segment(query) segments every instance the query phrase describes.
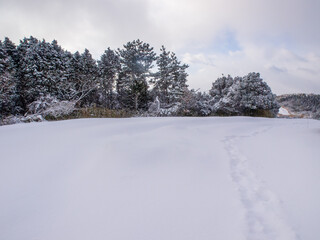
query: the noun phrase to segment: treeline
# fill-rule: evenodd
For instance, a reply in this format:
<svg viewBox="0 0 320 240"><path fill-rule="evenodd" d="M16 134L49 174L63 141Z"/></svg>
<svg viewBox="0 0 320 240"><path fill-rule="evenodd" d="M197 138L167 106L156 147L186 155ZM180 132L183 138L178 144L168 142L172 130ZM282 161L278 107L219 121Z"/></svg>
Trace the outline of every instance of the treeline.
<svg viewBox="0 0 320 240"><path fill-rule="evenodd" d="M78 51L73 54L61 48L56 41L49 43L44 40L40 41L33 37L22 39L17 47L8 37L0 45L0 68L2 92L1 103L2 114L9 114L26 113L29 105L43 95L53 96L60 100L71 100L78 99L81 106L88 106L94 104L112 109L147 109L149 103L154 95L159 95L163 101L169 104L179 99L186 85L187 77L186 70L188 66L180 62L174 53L168 52L163 46L158 57L150 45L139 40L129 42L120 49L115 51L108 48L102 55L99 61L95 61L87 48L81 55ZM158 71L152 72L155 63Z"/></svg>
<svg viewBox="0 0 320 240"><path fill-rule="evenodd" d="M258 73L251 73L246 76L233 78L223 76L213 83L212 88L208 93L202 93L188 88L187 81L187 65L180 62L175 53L168 51L163 45L158 56L150 45L139 40L135 40L126 44L120 49L114 50L107 48L97 62L86 48L83 53L71 53L63 49L54 39L51 43L32 37L22 39L17 47L8 37L0 42L0 118L10 115L24 115L28 113L35 113L40 109L45 110L49 107L56 106L63 108L69 103L73 103L78 107L90 107L95 106L113 110L126 110L141 114L146 113L150 115L181 115L204 116L215 114L230 115L252 115L261 114L261 110L270 113L273 117L278 108L275 98L267 84L263 82Z"/></svg>

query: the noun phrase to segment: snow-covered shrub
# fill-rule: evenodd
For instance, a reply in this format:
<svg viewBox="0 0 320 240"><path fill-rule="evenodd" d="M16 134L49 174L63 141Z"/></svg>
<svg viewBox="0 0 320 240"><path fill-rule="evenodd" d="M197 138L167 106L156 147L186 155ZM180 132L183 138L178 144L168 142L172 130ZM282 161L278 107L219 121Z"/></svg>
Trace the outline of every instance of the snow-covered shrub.
<svg viewBox="0 0 320 240"><path fill-rule="evenodd" d="M45 95L47 96L40 96L40 98L28 105L28 113L31 114L36 115L40 115L44 117L51 117L55 118L71 114L75 109L75 107L76 101L61 101L54 97L49 95Z"/></svg>
<svg viewBox="0 0 320 240"><path fill-rule="evenodd" d="M177 102L170 104L164 104L160 103L158 96L155 101L149 105L148 115L155 116L207 116L211 114L211 107L209 103L210 101L210 97L208 94L195 91L196 90L189 90L185 88L182 96L179 102Z"/></svg>
<svg viewBox="0 0 320 240"><path fill-rule="evenodd" d="M270 88L267 83L262 80L259 73L250 73L241 79L240 80L239 89L241 97L240 105L240 109L244 112L254 110L269 110L275 117L278 112L280 106L279 105L276 100L276 96L272 92Z"/></svg>
<svg viewBox="0 0 320 240"><path fill-rule="evenodd" d="M160 102L158 96L157 96L154 102L151 103L148 109L148 113L152 115L156 115L155 116L159 114L160 110Z"/></svg>
<svg viewBox="0 0 320 240"><path fill-rule="evenodd" d="M199 92L193 89L191 90L185 89L184 94L182 98L181 103L179 110L179 115L194 116L206 116L210 115L212 111L209 103L210 101L210 97L208 94Z"/></svg>
<svg viewBox="0 0 320 240"><path fill-rule="evenodd" d="M8 125L22 123L39 122L41 122L45 120L41 115L33 114L31 115L23 116L19 115L15 116L14 115L10 115L4 118L0 121L0 125Z"/></svg>
<svg viewBox="0 0 320 240"><path fill-rule="evenodd" d="M197 115L197 107L196 94L194 90L190 90L186 88L185 88L182 96L180 102L181 103L178 110L178 114L184 116L193 116Z"/></svg>
<svg viewBox="0 0 320 240"><path fill-rule="evenodd" d="M159 113L160 116L177 116L178 114L179 109L181 104L178 102L173 105L169 107L165 108L160 108Z"/></svg>
<svg viewBox="0 0 320 240"><path fill-rule="evenodd" d="M207 116L211 115L212 111L212 109L210 103L210 95L206 93L204 93L198 92L196 95L196 107L198 114L198 115L203 116Z"/></svg>
<svg viewBox="0 0 320 240"><path fill-rule="evenodd" d="M0 117L0 126L3 125L9 125L14 124L21 123L21 118L16 116L10 115L1 119Z"/></svg>
<svg viewBox="0 0 320 240"><path fill-rule="evenodd" d="M210 93L212 97L211 103L213 112L218 114L233 115L254 115L273 117L277 115L279 107L280 107L276 100L276 96L272 92L270 88L260 77L260 73L250 73L243 77L237 77L233 78L229 76L220 78L213 84Z"/></svg>
<svg viewBox="0 0 320 240"><path fill-rule="evenodd" d="M217 79L216 81L212 83L212 87L209 93L213 98L212 101L213 103L217 103L220 99L227 95L231 86L233 85L234 81L234 80L229 74L227 77L223 75L222 77Z"/></svg>

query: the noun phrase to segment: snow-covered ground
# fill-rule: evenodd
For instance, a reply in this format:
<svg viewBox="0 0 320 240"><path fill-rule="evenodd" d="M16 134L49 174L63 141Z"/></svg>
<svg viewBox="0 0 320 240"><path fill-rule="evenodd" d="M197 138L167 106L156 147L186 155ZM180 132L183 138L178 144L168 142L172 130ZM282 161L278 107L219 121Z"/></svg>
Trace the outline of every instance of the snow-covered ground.
<svg viewBox="0 0 320 240"><path fill-rule="evenodd" d="M288 240L293 239L320 240L320 121L304 119L274 119L231 117L227 118L143 118L121 119L94 119L22 124L0 127L0 239L7 240L86 240L90 239L99 240L204 240L208 239L231 240Z"/></svg>

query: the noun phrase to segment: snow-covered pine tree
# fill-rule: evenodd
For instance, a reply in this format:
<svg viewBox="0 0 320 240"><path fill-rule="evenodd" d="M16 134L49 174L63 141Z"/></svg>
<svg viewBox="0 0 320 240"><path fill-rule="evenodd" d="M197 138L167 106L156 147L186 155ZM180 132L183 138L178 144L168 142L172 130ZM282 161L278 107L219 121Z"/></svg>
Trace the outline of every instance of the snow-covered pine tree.
<svg viewBox="0 0 320 240"><path fill-rule="evenodd" d="M95 60L93 59L91 54L88 49L84 49L86 50L80 55L79 64L79 92L78 97L81 98L81 104L87 106L93 103L99 102L98 101L98 96L97 92L98 84L97 79L98 81L98 68Z"/></svg>
<svg viewBox="0 0 320 240"><path fill-rule="evenodd" d="M40 93L46 93L44 77L43 70L45 63L42 58L43 54L43 50L38 39L32 37L23 39L18 47L18 51L20 56L19 65L19 84L18 88L23 102L23 106L26 111L27 105L36 100L40 95Z"/></svg>
<svg viewBox="0 0 320 240"><path fill-rule="evenodd" d="M81 55L82 70L82 74L85 76L86 80L90 81L94 81L96 79L97 75L97 68L96 61L93 59L91 54L88 49L85 49L83 53Z"/></svg>
<svg viewBox="0 0 320 240"><path fill-rule="evenodd" d="M184 93L186 93L185 88L188 88L188 85L186 84L188 75L186 72L187 67L188 69L188 65L184 64L180 64L182 63L177 59L175 53L171 53L171 63L170 68L172 76L172 82L169 88L169 92L170 102L172 103L179 102L182 98Z"/></svg>
<svg viewBox="0 0 320 240"><path fill-rule="evenodd" d="M20 60L21 74L24 90L24 98L27 104L29 104L39 98L40 94L46 95L50 95L58 97L63 98L63 82L66 81L66 73L64 63L62 58L63 52L60 46L58 46L56 41L53 41L52 44L46 42L45 40L41 41L35 41L34 39L30 39L27 43L27 47L25 50L24 54Z"/></svg>
<svg viewBox="0 0 320 240"><path fill-rule="evenodd" d="M121 67L120 62L119 56L112 50L108 48L101 57L99 62L98 60L99 82L100 82L99 91L100 93L101 91L101 99L102 105L107 107L112 110L115 106L115 97L114 90L115 80L119 73Z"/></svg>
<svg viewBox="0 0 320 240"><path fill-rule="evenodd" d="M17 48L15 44L7 37L5 37L5 40L3 42L3 49L6 53L10 59L10 64L9 68L10 71L14 71L17 66L17 65L19 61L19 56Z"/></svg>
<svg viewBox="0 0 320 240"><path fill-rule="evenodd" d="M19 104L22 108L22 112L26 112L27 110L27 105L31 102L28 102L27 91L28 87L27 85L28 79L23 75L25 74L27 69L25 60L28 49L32 46L38 43L38 39L35 38L31 36L28 38L25 37L23 40L20 40L20 43L17 47L18 54L19 58L16 70L17 80L18 78L17 85L17 89L19 96Z"/></svg>
<svg viewBox="0 0 320 240"><path fill-rule="evenodd" d="M7 70L8 66L8 57L6 51L3 49L3 45L1 39L0 41L0 74L2 74Z"/></svg>
<svg viewBox="0 0 320 240"><path fill-rule="evenodd" d="M49 91L51 95L56 97L61 100L69 100L70 86L68 83L68 79L69 75L68 70L69 66L69 62L67 57L68 55L61 47L56 40L52 40L51 44L47 44L47 47L45 48L47 51L45 55L48 66L47 74L48 83L50 87Z"/></svg>
<svg viewBox="0 0 320 240"><path fill-rule="evenodd" d="M129 108L137 110L141 108L145 110L148 106L148 84L147 82L152 76L151 70L156 59L156 55L154 52L152 47L148 44L143 42L138 39L128 43L124 45L124 49L117 49L120 56L121 70L117 84L117 88L119 99L120 104L125 108Z"/></svg>
<svg viewBox="0 0 320 240"><path fill-rule="evenodd" d="M14 62L11 56L9 56L10 51L7 51L8 49L6 44L3 44L0 40L0 118L7 115L16 113L20 110L17 105L18 96L16 88L16 80L15 75ZM8 42L8 38L6 38L5 42ZM15 50L15 48L14 48L10 50Z"/></svg>
<svg viewBox="0 0 320 240"><path fill-rule="evenodd" d="M16 92L16 86L14 78L8 71L3 72L5 73L0 74L0 118L7 115L11 114L15 114L17 112L16 105L16 101L18 96Z"/></svg>
<svg viewBox="0 0 320 240"><path fill-rule="evenodd" d="M78 89L80 89L81 83L81 74L82 70L81 63L81 55L78 51L68 56L65 56L66 59L68 59L68 71L67 69L68 75L68 82L72 85L73 85L75 90ZM76 92L77 91L73 92L72 96L76 96Z"/></svg>
<svg viewBox="0 0 320 240"><path fill-rule="evenodd" d="M173 81L172 66L172 59L170 56L170 52L166 50L164 46L162 46L160 50L161 52L160 54L157 58L156 62L158 69L157 74L156 72L155 77L152 82L154 86L153 90L154 94L160 98L160 102L166 105L170 105L170 100L169 91Z"/></svg>
<svg viewBox="0 0 320 240"><path fill-rule="evenodd" d="M75 76L75 72L73 66L73 54L67 51L63 50L60 55L60 57L62 64L60 71L62 70L63 76L63 80L59 82L59 90L58 99L63 100L73 100L75 99L78 92L76 87L77 77Z"/></svg>

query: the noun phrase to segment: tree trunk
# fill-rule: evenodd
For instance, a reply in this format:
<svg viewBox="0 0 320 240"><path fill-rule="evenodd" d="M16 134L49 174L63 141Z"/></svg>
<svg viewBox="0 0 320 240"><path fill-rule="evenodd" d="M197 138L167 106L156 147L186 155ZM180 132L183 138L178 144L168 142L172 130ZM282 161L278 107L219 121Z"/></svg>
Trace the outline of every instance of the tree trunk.
<svg viewBox="0 0 320 240"><path fill-rule="evenodd" d="M135 110L138 110L138 98L139 94L138 93L136 94L135 95L134 101L135 105Z"/></svg>

